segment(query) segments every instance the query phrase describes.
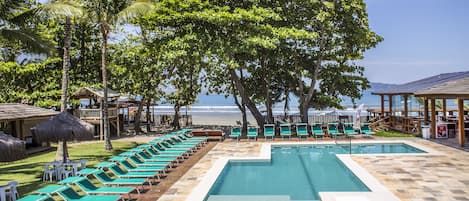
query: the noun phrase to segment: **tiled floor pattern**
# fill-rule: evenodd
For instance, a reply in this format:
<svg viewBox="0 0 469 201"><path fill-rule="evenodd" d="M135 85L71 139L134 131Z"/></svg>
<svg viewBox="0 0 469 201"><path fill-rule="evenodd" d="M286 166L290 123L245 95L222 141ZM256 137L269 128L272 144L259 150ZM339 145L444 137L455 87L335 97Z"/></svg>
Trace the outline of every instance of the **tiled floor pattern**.
<svg viewBox="0 0 469 201"><path fill-rule="evenodd" d="M407 200L418 201L439 201L452 200L469 201L469 153L459 150L451 148L431 142L418 139L411 139L413 141L443 153L443 155L435 156L401 156L397 157L393 156L352 156L353 159L365 168L384 185L403 201Z"/></svg>
<svg viewBox="0 0 469 201"><path fill-rule="evenodd" d="M422 144L443 153L445 155L423 156L353 156L353 159L365 168L383 184L402 200L422 201L443 200L465 200L469 201L469 153L451 148L431 142L418 139L406 139L417 143ZM206 155L162 196L158 201L184 201L191 192L198 184L216 161L220 158L233 156L237 157L258 156L260 152L261 142L235 142L228 140L226 142L218 144Z"/></svg>

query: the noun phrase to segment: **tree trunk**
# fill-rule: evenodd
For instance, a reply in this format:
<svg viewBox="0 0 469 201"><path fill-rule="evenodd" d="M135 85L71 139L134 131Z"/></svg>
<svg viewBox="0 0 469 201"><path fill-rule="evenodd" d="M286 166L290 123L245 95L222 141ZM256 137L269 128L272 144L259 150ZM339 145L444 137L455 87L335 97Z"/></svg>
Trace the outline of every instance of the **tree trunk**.
<svg viewBox="0 0 469 201"><path fill-rule="evenodd" d="M150 97L147 101L146 108L146 118L147 122L146 127L147 132L150 132L151 130L151 120L150 109L151 101Z"/></svg>
<svg viewBox="0 0 469 201"><path fill-rule="evenodd" d="M238 96L235 91L234 89L233 91L233 96L235 103L238 107L242 114L242 129L241 131L242 135L247 135L247 123L246 108L245 104L242 103L240 104L237 97Z"/></svg>
<svg viewBox="0 0 469 201"><path fill-rule="evenodd" d="M62 80L61 93L62 91L61 98L61 104L60 111L62 112L66 112L68 95L68 83L69 75L68 71L70 66L70 61L71 27L71 19L70 17L66 17L64 42L63 53ZM56 160L63 160L67 158L68 158L68 152L65 141L59 141L58 144L56 156Z"/></svg>
<svg viewBox="0 0 469 201"><path fill-rule="evenodd" d="M66 141L60 141L57 147L57 150L55 160L57 161L61 161L65 162L67 161L69 157L67 144Z"/></svg>
<svg viewBox="0 0 469 201"><path fill-rule="evenodd" d="M102 110L103 128L105 144L105 150L111 150L113 149L110 138L110 130L109 126L108 109L108 88L107 77L106 56L107 45L108 35L108 28L106 23L102 22L101 25L102 40L101 55L101 64L103 91L103 101Z"/></svg>
<svg viewBox="0 0 469 201"><path fill-rule="evenodd" d="M235 88L237 89L238 93L242 99L246 104L246 107L249 109L256 120L257 123L260 128L262 129L264 125L264 119L262 115L254 103L249 98L246 93L245 89L239 78L234 69L229 69L228 72L229 70L230 77L235 84Z"/></svg>
<svg viewBox="0 0 469 201"><path fill-rule="evenodd" d="M65 30L64 44L63 51L63 58L62 79L62 85L61 106L61 112L67 111L66 110L67 106L68 92L68 80L69 75L68 71L70 66L70 59L71 29L71 19L70 17L66 17Z"/></svg>
<svg viewBox="0 0 469 201"><path fill-rule="evenodd" d="M135 116L134 124L134 128L136 135L138 135L142 132L141 127L141 115L143 110L143 106L145 102L145 97L142 97L141 101L139 102L137 110Z"/></svg>
<svg viewBox="0 0 469 201"><path fill-rule="evenodd" d="M179 118L180 106L177 102L174 107L175 112L173 122L173 126L175 130L176 130L180 129Z"/></svg>
<svg viewBox="0 0 469 201"><path fill-rule="evenodd" d="M284 116L286 120L288 114L289 108L289 88L287 85L285 88L284 94L285 92L285 96L284 111Z"/></svg>
<svg viewBox="0 0 469 201"><path fill-rule="evenodd" d="M246 104L244 100L241 100L241 107L240 109L242 113L242 133L246 135L247 135L248 127L247 115L246 110ZM240 69L240 76L241 82L244 86L244 78L242 69ZM238 103L237 103L238 105L240 104Z"/></svg>

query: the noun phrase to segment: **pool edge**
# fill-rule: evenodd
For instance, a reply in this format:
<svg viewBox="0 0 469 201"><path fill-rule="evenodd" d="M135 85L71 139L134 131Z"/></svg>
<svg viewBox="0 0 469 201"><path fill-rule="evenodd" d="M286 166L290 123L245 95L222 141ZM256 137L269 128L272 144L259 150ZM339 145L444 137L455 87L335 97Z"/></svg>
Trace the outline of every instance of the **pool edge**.
<svg viewBox="0 0 469 201"><path fill-rule="evenodd" d="M352 198L374 200L374 198L382 198L379 200L388 201L400 201L392 192L383 185L364 168L357 163L347 154L337 154L337 156L341 162L365 184L372 192L319 192L319 195L322 201L331 201ZM207 195L229 161L242 162L248 161L271 162L271 150L272 146L310 145L331 144L335 143L326 140L325 142L296 142L264 143L261 146L260 155L256 157L230 157L219 159L214 164L196 187L192 191L185 200L188 201L201 201L205 200ZM441 155L441 153L435 150L420 144L405 140L387 140L365 141L357 140L351 144L366 144L389 143L403 143L427 152L425 153L412 153L390 154L352 154L355 155L360 155L364 156L371 155L375 156L378 155L396 156L401 155Z"/></svg>

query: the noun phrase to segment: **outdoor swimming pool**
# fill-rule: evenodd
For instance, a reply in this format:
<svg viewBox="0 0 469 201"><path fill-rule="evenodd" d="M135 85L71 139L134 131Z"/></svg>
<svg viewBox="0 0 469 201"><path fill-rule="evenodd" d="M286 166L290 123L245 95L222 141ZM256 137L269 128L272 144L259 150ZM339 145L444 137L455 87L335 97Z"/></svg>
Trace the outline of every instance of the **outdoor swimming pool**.
<svg viewBox="0 0 469 201"><path fill-rule="evenodd" d="M216 200L215 198L220 195L227 196L289 196L291 200L319 200L318 192L363 192L370 191L336 156L336 154L365 154L388 153L426 153L423 151L403 143L394 143L392 144L358 144L350 146L346 145L311 145L277 146L273 145L271 153L271 162L230 162L227 164L208 194L208 200ZM279 197L279 200L286 200Z"/></svg>

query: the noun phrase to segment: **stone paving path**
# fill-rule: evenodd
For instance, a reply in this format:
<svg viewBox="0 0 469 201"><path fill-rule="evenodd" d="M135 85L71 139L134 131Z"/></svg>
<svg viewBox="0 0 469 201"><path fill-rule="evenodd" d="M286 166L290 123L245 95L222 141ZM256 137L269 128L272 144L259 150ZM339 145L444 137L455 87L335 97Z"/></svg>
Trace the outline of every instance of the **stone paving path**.
<svg viewBox="0 0 469 201"><path fill-rule="evenodd" d="M415 138L406 138L406 140L421 144L443 153L443 155L421 156L355 156L351 157L366 169L384 185L388 188L397 196L404 201L409 200L415 201L452 200L469 201L469 153L427 141ZM171 187L158 201L184 201L191 192L198 184L216 161L221 158L234 156L239 157L259 156L261 146L262 142L235 142L228 140L226 142L218 144ZM378 140L383 140L383 138L375 138ZM384 140L390 140L388 137Z"/></svg>
<svg viewBox="0 0 469 201"><path fill-rule="evenodd" d="M452 200L469 201L469 153L448 147L432 142L416 139L411 139L411 141L421 144L443 153L443 155L423 156L408 156L402 155L398 157L394 156L352 156L352 158L366 169L384 185L403 201L409 200L416 201L439 201Z"/></svg>

